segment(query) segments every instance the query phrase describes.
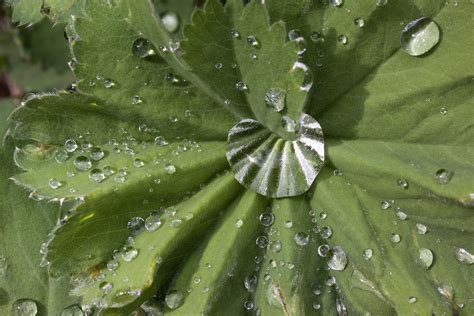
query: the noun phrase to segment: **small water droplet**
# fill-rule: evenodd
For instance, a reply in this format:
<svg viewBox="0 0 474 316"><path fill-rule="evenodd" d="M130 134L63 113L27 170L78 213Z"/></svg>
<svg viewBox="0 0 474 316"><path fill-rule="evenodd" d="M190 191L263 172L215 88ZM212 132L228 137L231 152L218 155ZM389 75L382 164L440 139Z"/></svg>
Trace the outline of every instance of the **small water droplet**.
<svg viewBox="0 0 474 316"><path fill-rule="evenodd" d="M62 184L59 180L55 178L51 178L48 183L50 188L53 189L57 189L61 187L62 185Z"/></svg>
<svg viewBox="0 0 474 316"><path fill-rule="evenodd" d="M388 2L388 0L376 0L376 6L385 6Z"/></svg>
<svg viewBox="0 0 474 316"><path fill-rule="evenodd" d="M448 111L447 108L444 107L440 109L440 114L445 115L449 112Z"/></svg>
<svg viewBox="0 0 474 316"><path fill-rule="evenodd" d="M246 276L244 279L244 286L246 290L250 292L254 292L256 288L258 281L258 279L256 275L251 275L253 276Z"/></svg>
<svg viewBox="0 0 474 316"><path fill-rule="evenodd" d="M440 169L436 172L435 176L439 184L446 184L450 181L454 174L454 172L449 171L445 169Z"/></svg>
<svg viewBox="0 0 474 316"><path fill-rule="evenodd" d="M281 241L277 241L279 240L270 242L270 250L271 250L276 253L279 253L280 252L282 248L282 244Z"/></svg>
<svg viewBox="0 0 474 316"><path fill-rule="evenodd" d="M417 302L417 298L415 297L410 297L408 300L409 303L412 304L416 303Z"/></svg>
<svg viewBox="0 0 474 316"><path fill-rule="evenodd" d="M321 33L316 31L310 34L310 37L313 42L319 42L324 40L324 39Z"/></svg>
<svg viewBox="0 0 474 316"><path fill-rule="evenodd" d="M381 202L381 206L382 210L386 210L390 208L391 207L391 203L388 201L385 200Z"/></svg>
<svg viewBox="0 0 474 316"><path fill-rule="evenodd" d="M128 221L127 226L128 230L133 234L131 235L136 235L144 227L145 221L142 217L133 217Z"/></svg>
<svg viewBox="0 0 474 316"><path fill-rule="evenodd" d="M239 32L235 30L231 30L231 37L235 39L239 39L241 36Z"/></svg>
<svg viewBox="0 0 474 316"><path fill-rule="evenodd" d="M327 257L327 256L330 252L331 251L331 247L327 244L323 244L319 246L317 250L319 256L322 257Z"/></svg>
<svg viewBox="0 0 474 316"><path fill-rule="evenodd" d="M162 225L162 223L159 215L157 214L152 214L146 218L144 225L146 230L150 232L153 232L159 229Z"/></svg>
<svg viewBox="0 0 474 316"><path fill-rule="evenodd" d="M372 258L373 254L373 250L369 248L365 249L364 248L363 254L363 258L368 261L369 260Z"/></svg>
<svg viewBox="0 0 474 316"><path fill-rule="evenodd" d="M83 311L79 305L75 304L67 307L61 312L60 316L83 316L85 315Z"/></svg>
<svg viewBox="0 0 474 316"><path fill-rule="evenodd" d="M400 210L398 210L397 213L397 217L401 220L403 221L407 219L408 218L407 214Z"/></svg>
<svg viewBox="0 0 474 316"><path fill-rule="evenodd" d="M171 175L172 174L176 173L176 171L177 171L175 166L171 164L167 164L165 167L165 171L166 173Z"/></svg>
<svg viewBox="0 0 474 316"><path fill-rule="evenodd" d="M254 36L248 36L247 39L247 43L248 43L253 47L258 48L260 47L260 43L256 37Z"/></svg>
<svg viewBox="0 0 474 316"><path fill-rule="evenodd" d="M114 87L116 85L114 81L110 79L106 79L105 78L104 83L105 88L109 89Z"/></svg>
<svg viewBox="0 0 474 316"><path fill-rule="evenodd" d="M348 43L348 37L345 35L342 35L338 36L338 42L343 45L347 45Z"/></svg>
<svg viewBox="0 0 474 316"><path fill-rule="evenodd" d="M35 301L30 299L19 299L12 304L12 316L33 316L37 315L38 311L38 307Z"/></svg>
<svg viewBox="0 0 474 316"><path fill-rule="evenodd" d="M141 159L137 158L136 157L133 161L133 163L134 167L139 168L143 168L141 167L145 166L144 160L143 162Z"/></svg>
<svg viewBox="0 0 474 316"><path fill-rule="evenodd" d="M431 266L433 262L433 255L432 251L426 248L423 248L419 249L419 255L417 263L422 267L425 269L429 269Z"/></svg>
<svg viewBox="0 0 474 316"><path fill-rule="evenodd" d="M295 234L294 239L297 245L301 246L305 246L308 244L309 240L309 236L307 233L303 232L299 232Z"/></svg>
<svg viewBox="0 0 474 316"><path fill-rule="evenodd" d="M146 39L142 38L137 38L132 45L132 52L136 57L143 58L157 54L156 53L156 49L150 41Z"/></svg>
<svg viewBox="0 0 474 316"><path fill-rule="evenodd" d="M138 255L138 250L135 248L131 246L128 246L123 249L121 254L123 259L128 262L129 262L135 259Z"/></svg>
<svg viewBox="0 0 474 316"><path fill-rule="evenodd" d="M333 6L338 7L342 6L344 2L343 0L329 0L329 4Z"/></svg>
<svg viewBox="0 0 474 316"><path fill-rule="evenodd" d="M248 87L244 82L240 81L238 82L237 82L235 86L237 90L242 91L247 91L248 89Z"/></svg>
<svg viewBox="0 0 474 316"><path fill-rule="evenodd" d="M234 222L234 226L237 228L241 228L242 227L244 223L242 219L237 219L235 223Z"/></svg>
<svg viewBox="0 0 474 316"><path fill-rule="evenodd" d="M180 24L179 17L176 13L172 12L167 12L161 16L161 21L165 28L168 32L173 33L177 31L179 27Z"/></svg>
<svg viewBox="0 0 474 316"><path fill-rule="evenodd" d="M365 24L365 20L362 18L359 17L355 19L354 22L355 25L360 28L363 28Z"/></svg>
<svg viewBox="0 0 474 316"><path fill-rule="evenodd" d="M336 271L343 271L347 265L347 258L346 254L343 249L339 246L336 246L332 248L332 255L327 264L329 268L330 269Z"/></svg>
<svg viewBox="0 0 474 316"><path fill-rule="evenodd" d="M254 303L251 301L248 300L244 302L243 306L245 310L249 311L253 309L254 307Z"/></svg>
<svg viewBox="0 0 474 316"><path fill-rule="evenodd" d="M415 227L417 234L423 235L427 233L428 230L426 225L419 223L418 222L415 226Z"/></svg>
<svg viewBox="0 0 474 316"><path fill-rule="evenodd" d="M104 151L100 148L99 147L95 147L91 149L90 154L91 159L97 161L101 160L105 155Z"/></svg>
<svg viewBox="0 0 474 316"><path fill-rule="evenodd" d="M389 238L391 242L396 244L400 242L401 240L401 238L399 234L393 233L389 236L391 237Z"/></svg>
<svg viewBox="0 0 474 316"><path fill-rule="evenodd" d="M131 102L133 105L137 105L143 103L143 101L140 96L136 95L131 98Z"/></svg>
<svg viewBox="0 0 474 316"><path fill-rule="evenodd" d="M402 179L398 179L397 182L398 186L404 189L408 189L409 185L409 184L406 179L400 178Z"/></svg>
<svg viewBox="0 0 474 316"><path fill-rule="evenodd" d="M65 150L70 153L71 153L77 150L78 146L75 140L71 139L67 139L65 143Z"/></svg>
<svg viewBox="0 0 474 316"><path fill-rule="evenodd" d="M175 53L179 50L181 46L179 45L181 45L179 41L176 41L172 40L171 42L170 40L168 47L169 45L169 50L174 53Z"/></svg>
<svg viewBox="0 0 474 316"><path fill-rule="evenodd" d="M287 228L292 228L293 226L293 222L290 220L288 220L284 222L284 226Z"/></svg>
<svg viewBox="0 0 474 316"><path fill-rule="evenodd" d="M176 290L171 290L173 291L168 292L165 298L165 302L168 308L172 309L176 309L182 305L184 300L184 296L181 292Z"/></svg>
<svg viewBox="0 0 474 316"><path fill-rule="evenodd" d="M301 35L301 31L297 29L294 29L289 31L288 36L290 40L296 42L298 46L298 50L297 54L300 56L304 54L305 53L307 49L306 46L306 41L304 37L302 36Z"/></svg>
<svg viewBox="0 0 474 316"><path fill-rule="evenodd" d="M267 227L271 226L274 222L275 218L274 214L269 212L263 212L259 217L259 219L262 225Z"/></svg>
<svg viewBox="0 0 474 316"><path fill-rule="evenodd" d="M99 284L99 287L103 292L105 294L109 293L113 288L113 285L111 283L107 282L104 281Z"/></svg>
<svg viewBox="0 0 474 316"><path fill-rule="evenodd" d="M265 236L260 236L256 238L256 244L258 247L263 249L266 248L269 242L267 237Z"/></svg>
<svg viewBox="0 0 474 316"><path fill-rule="evenodd" d="M103 181L106 177L102 170L95 168L97 169L92 169L89 174L89 178L92 182L99 183Z"/></svg>
<svg viewBox="0 0 474 316"><path fill-rule="evenodd" d="M331 227L327 226L321 228L320 234L322 238L327 239L331 237L332 235L332 231Z"/></svg>
<svg viewBox="0 0 474 316"><path fill-rule="evenodd" d="M85 156L80 156L76 158L73 163L77 170L82 171L86 171L92 168L92 162Z"/></svg>
<svg viewBox="0 0 474 316"><path fill-rule="evenodd" d="M454 255L455 253L455 258L461 263L465 264L470 265L474 263L474 255L469 252L465 249L464 248L456 247L455 250Z"/></svg>
<svg viewBox="0 0 474 316"><path fill-rule="evenodd" d="M285 103L286 93L283 89L277 88L272 88L267 91L267 92L265 96L265 104L275 112L279 112L283 111L285 107Z"/></svg>
<svg viewBox="0 0 474 316"><path fill-rule="evenodd" d="M438 25L433 21L430 18L422 17L412 21L405 26L401 34L400 40L401 46L409 55L414 56L420 56L425 54L431 50L439 42L440 36L440 31Z"/></svg>

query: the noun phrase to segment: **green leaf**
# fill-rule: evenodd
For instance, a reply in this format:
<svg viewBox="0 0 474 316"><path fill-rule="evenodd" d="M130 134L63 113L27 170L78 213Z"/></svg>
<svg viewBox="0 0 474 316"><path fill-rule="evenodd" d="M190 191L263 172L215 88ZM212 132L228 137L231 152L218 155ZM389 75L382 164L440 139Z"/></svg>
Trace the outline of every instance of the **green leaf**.
<svg viewBox="0 0 474 316"><path fill-rule="evenodd" d="M1 154L1 161L2 167L0 171L1 178L0 189L1 194L0 205L0 229L2 236L0 243L0 313L4 315L10 315L12 311L12 304L18 299L31 299L36 301L38 309L38 315L58 315L65 307L78 302L77 298L68 297L69 283L67 278L55 279L49 277L45 269L40 267L41 258L40 247L47 237L47 235L55 224L57 218L63 210L54 204L39 203L28 198L26 193L17 187L12 185L8 177L16 172L12 162L10 153L6 151L11 145L7 145Z"/></svg>
<svg viewBox="0 0 474 316"><path fill-rule="evenodd" d="M340 7L309 0L252 2L245 6L239 1L229 1L224 7L216 0L209 0L203 10L197 10L180 43L163 27L149 1L118 0L111 2L85 1L84 15L67 28L73 50L79 93L35 96L12 115L11 135L15 138L15 162L25 171L14 176L16 182L34 192L31 196L63 201L78 199L53 232L46 255L52 274L75 274L76 294L83 295L85 306L112 314L144 311L152 306L168 314L208 313L293 315L306 314L472 314L472 263L459 257L459 248L472 255L473 133L472 64L469 59L474 43L468 32L474 27L470 0L447 5L439 1L390 1L381 7L370 1L347 1ZM297 119L303 110L322 123L327 153L326 164L308 194L286 199L266 199L238 186L226 160L228 131L242 119L253 119L274 138L294 139L280 129L280 116L265 105L265 96L272 87L285 91L286 114ZM400 34L405 24L421 16L429 16L441 27L441 41L426 56L412 57L400 48ZM91 156L90 144L105 150L105 157L94 162L90 169L111 166L116 173L98 184L90 181L88 171L66 178L79 155ZM149 231L126 228L142 221L160 218L162 227ZM59 161L67 139L73 139L79 147ZM308 95L303 86L308 83L310 71L302 71L302 62L314 73L315 85ZM305 38L306 52L298 57L303 41L286 39L291 31ZM127 167L127 182L115 183L120 169ZM292 183L294 171L275 182ZM250 46L246 37L255 36L258 44ZM260 161L246 152L252 163L260 167ZM276 159L286 168L291 165L283 159ZM324 144L317 134L318 146Z"/></svg>
<svg viewBox="0 0 474 316"><path fill-rule="evenodd" d="M0 116L3 120L0 120L0 135L4 135L8 127L7 120L7 119L11 113L16 107L15 101L12 99L5 99L1 101L0 102Z"/></svg>
<svg viewBox="0 0 474 316"><path fill-rule="evenodd" d="M13 8L12 18L13 22L17 22L21 25L39 22L42 20L43 16L41 12L42 6L42 1L34 0L8 0L7 3L11 5Z"/></svg>

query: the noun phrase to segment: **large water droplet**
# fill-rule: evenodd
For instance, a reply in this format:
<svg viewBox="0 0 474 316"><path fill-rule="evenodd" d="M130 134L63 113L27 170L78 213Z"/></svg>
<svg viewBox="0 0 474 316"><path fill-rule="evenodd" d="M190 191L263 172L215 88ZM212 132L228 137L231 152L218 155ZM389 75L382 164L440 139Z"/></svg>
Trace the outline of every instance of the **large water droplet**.
<svg viewBox="0 0 474 316"><path fill-rule="evenodd" d="M307 114L302 114L299 121L300 128L296 139L291 141L282 139L268 130L258 121L251 119L243 119L229 131L226 156L238 182L244 186L262 195L270 197L281 197L296 196L302 194L308 190L318 174L324 162L324 143L322 131L319 123Z"/></svg>
<svg viewBox="0 0 474 316"><path fill-rule="evenodd" d="M34 301L30 299L20 299L16 301L15 301L12 306L12 316L33 316L37 315L38 311L38 307L35 301Z"/></svg>
<svg viewBox="0 0 474 316"><path fill-rule="evenodd" d="M75 140L71 139L67 139L65 143L65 149L66 151L71 153L77 150L78 146Z"/></svg>
<svg viewBox="0 0 474 316"><path fill-rule="evenodd" d="M144 225L146 230L150 232L151 232L155 231L160 228L162 224L159 214L152 214L146 218Z"/></svg>
<svg viewBox="0 0 474 316"><path fill-rule="evenodd" d="M308 244L309 240L309 236L307 233L303 232L299 232L295 234L294 239L297 245L301 246L305 246Z"/></svg>
<svg viewBox="0 0 474 316"><path fill-rule="evenodd" d="M273 88L269 89L265 96L265 104L274 111L276 112L280 112L284 110L285 106L286 93L283 89L277 88Z"/></svg>
<svg viewBox="0 0 474 316"><path fill-rule="evenodd" d="M262 225L266 226L267 227L271 226L274 222L275 218L273 214L269 212L265 212L260 215L259 219Z"/></svg>
<svg viewBox="0 0 474 316"><path fill-rule="evenodd" d="M420 56L428 52L439 42L440 36L440 31L438 26L435 22L430 19L425 17L421 17L412 21L405 26L401 34L400 43L401 41L401 46L409 55L414 56Z"/></svg>
<svg viewBox="0 0 474 316"><path fill-rule="evenodd" d="M97 169L92 169L89 174L89 178L92 182L97 183L99 183L103 181L106 177L102 170L95 168Z"/></svg>
<svg viewBox="0 0 474 316"><path fill-rule="evenodd" d="M135 248L131 246L127 246L129 247L125 247L122 252L122 256L124 260L129 262L130 261L134 260L138 255L138 250Z"/></svg>
<svg viewBox="0 0 474 316"><path fill-rule="evenodd" d="M97 161L102 159L105 155L104 151L100 148L99 147L95 147L91 149L90 153L91 159Z"/></svg>
<svg viewBox="0 0 474 316"><path fill-rule="evenodd" d="M332 248L332 256L327 263L328 267L332 270L339 271L343 271L348 263L346 254L343 249L339 246L336 246Z"/></svg>
<svg viewBox="0 0 474 316"><path fill-rule="evenodd" d="M132 53L136 56L140 58L143 58L157 54L156 53L156 49L150 41L146 39L142 38L137 38L134 42L132 46Z"/></svg>
<svg viewBox="0 0 474 316"><path fill-rule="evenodd" d="M427 233L428 229L426 225L419 223L418 222L415 226L415 227L417 234L423 235Z"/></svg>

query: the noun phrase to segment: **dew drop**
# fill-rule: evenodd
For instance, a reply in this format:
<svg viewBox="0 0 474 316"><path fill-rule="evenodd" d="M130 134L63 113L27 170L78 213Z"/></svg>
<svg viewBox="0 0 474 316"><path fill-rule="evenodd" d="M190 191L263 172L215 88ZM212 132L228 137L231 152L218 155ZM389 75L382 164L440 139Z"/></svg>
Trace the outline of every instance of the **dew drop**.
<svg viewBox="0 0 474 316"><path fill-rule="evenodd" d="M116 85L114 81L110 79L106 79L105 78L104 83L105 88L109 89L114 87Z"/></svg>
<svg viewBox="0 0 474 316"><path fill-rule="evenodd" d="M267 91L267 92L265 96L265 104L274 111L276 112L280 112L284 110L285 106L286 93L283 89L277 88L272 88Z"/></svg>
<svg viewBox="0 0 474 316"><path fill-rule="evenodd" d="M347 45L348 43L348 37L345 35L342 35L338 36L338 42L343 45Z"/></svg>
<svg viewBox="0 0 474 316"><path fill-rule="evenodd" d="M150 232L153 232L159 229L162 225L162 223L159 215L157 214L152 214L146 218L144 225L146 230Z"/></svg>
<svg viewBox="0 0 474 316"><path fill-rule="evenodd" d="M385 6L388 2L388 0L376 0L376 6Z"/></svg>
<svg viewBox="0 0 474 316"><path fill-rule="evenodd" d="M304 37L300 35L301 31L297 29L294 29L289 31L288 36L290 40L291 41L296 42L298 46L298 50L297 53L300 57L301 56L305 53L307 49L306 45L306 41Z"/></svg>
<svg viewBox="0 0 474 316"><path fill-rule="evenodd" d="M241 36L239 32L235 30L231 30L231 37L235 39L239 39Z"/></svg>
<svg viewBox="0 0 474 316"><path fill-rule="evenodd" d="M338 7L342 6L344 2L343 0L329 0L329 4L333 6Z"/></svg>
<svg viewBox="0 0 474 316"><path fill-rule="evenodd" d="M327 256L330 252L331 251L331 247L327 244L323 244L319 246L317 250L319 256L322 257L327 257Z"/></svg>
<svg viewBox="0 0 474 316"><path fill-rule="evenodd" d="M449 112L448 111L447 108L444 107L440 109L440 114L445 115Z"/></svg>
<svg viewBox="0 0 474 316"><path fill-rule="evenodd" d="M135 248L131 246L127 246L129 247L125 247L122 251L122 257L125 261L129 262L135 259L138 255L138 250Z"/></svg>
<svg viewBox="0 0 474 316"><path fill-rule="evenodd" d="M354 22L355 25L360 28L363 28L365 24L365 20L362 18L359 17L355 19Z"/></svg>
<svg viewBox="0 0 474 316"><path fill-rule="evenodd" d="M99 147L95 147L91 149L90 154L91 159L97 161L101 160L105 155L104 151L100 148Z"/></svg>
<svg viewBox="0 0 474 316"><path fill-rule="evenodd" d="M469 252L465 249L464 248L456 247L455 250L454 255L455 253L455 257L460 263L470 265L474 263L474 255Z"/></svg>
<svg viewBox="0 0 474 316"><path fill-rule="evenodd" d="M247 91L248 89L248 87L244 82L240 81L238 82L237 82L235 86L237 90L242 91Z"/></svg>
<svg viewBox="0 0 474 316"><path fill-rule="evenodd" d="M332 231L331 227L327 226L321 228L320 234L322 238L327 239L331 237L332 235Z"/></svg>
<svg viewBox="0 0 474 316"><path fill-rule="evenodd" d="M294 239L297 245L301 246L305 246L308 244L309 240L309 236L307 233L303 232L299 232L295 234Z"/></svg>
<svg viewBox="0 0 474 316"><path fill-rule="evenodd" d="M274 222L275 218L274 214L269 212L263 212L259 217L259 219L262 225L266 227L267 227L271 226Z"/></svg>
<svg viewBox="0 0 474 316"><path fill-rule="evenodd" d="M180 23L179 18L177 14L173 12L167 12L161 16L161 21L165 28L168 32L173 33L177 31Z"/></svg>
<svg viewBox="0 0 474 316"><path fill-rule="evenodd" d="M181 292L176 290L171 290L173 291L168 292L165 298L165 302L168 308L172 309L176 309L182 305L184 300L184 296Z"/></svg>
<svg viewBox="0 0 474 316"><path fill-rule="evenodd" d="M310 38L314 43L323 41L323 37L321 33L315 31L310 34Z"/></svg>
<svg viewBox="0 0 474 316"><path fill-rule="evenodd" d="M396 244L400 242L401 240L401 238L399 234L393 233L389 236L391 237L389 238L391 242Z"/></svg>
<svg viewBox="0 0 474 316"><path fill-rule="evenodd" d="M5 276L7 271L8 265L8 263L6 257L4 255L0 255L0 277L3 276Z"/></svg>
<svg viewBox="0 0 474 316"><path fill-rule="evenodd" d="M78 146L75 140L71 139L67 139L65 143L65 150L70 153L71 153L77 150Z"/></svg>
<svg viewBox="0 0 474 316"><path fill-rule="evenodd" d="M136 157L133 161L133 163L134 167L139 168L143 168L141 167L145 166L145 164L141 159L137 158Z"/></svg>
<svg viewBox="0 0 474 316"><path fill-rule="evenodd" d="M426 225L419 223L418 222L415 226L415 231L416 229L417 234L423 235L427 233L428 229Z"/></svg>
<svg viewBox="0 0 474 316"><path fill-rule="evenodd" d="M422 17L412 21L405 26L401 34L400 40L401 46L409 55L414 56L420 56L430 51L439 42L440 36L440 31L438 25L433 21L430 18Z"/></svg>
<svg viewBox="0 0 474 316"><path fill-rule="evenodd" d="M12 304L12 316L33 316L37 315L38 311L38 307L36 302L34 300L28 299L19 299Z"/></svg>
<svg viewBox="0 0 474 316"><path fill-rule="evenodd" d="M443 185L449 183L454 174L454 173L445 169L440 169L436 172L435 176L438 183L443 184Z"/></svg>
<svg viewBox="0 0 474 316"><path fill-rule="evenodd" d="M248 43L253 47L258 48L260 47L260 43L256 37L254 36L248 36L247 39L247 43Z"/></svg>
<svg viewBox="0 0 474 316"><path fill-rule="evenodd" d="M86 171L92 168L92 163L90 160L90 159L85 156L80 156L76 158L73 163L77 170L82 171Z"/></svg>
<svg viewBox="0 0 474 316"><path fill-rule="evenodd" d="M400 210L398 210L397 213L396 212L398 218L403 221L407 219L408 218L407 214Z"/></svg>
<svg viewBox="0 0 474 316"><path fill-rule="evenodd" d="M235 223L234 222L234 226L237 228L241 228L242 227L244 223L242 219L237 219Z"/></svg>
<svg viewBox="0 0 474 316"><path fill-rule="evenodd" d="M432 251L426 248L422 248L420 249L419 250L419 256L417 261L418 265L419 265L425 269L429 269L431 266L433 262L433 255Z"/></svg>
<svg viewBox="0 0 474 316"><path fill-rule="evenodd" d="M127 226L128 229L132 234L133 235L137 234L143 227L145 223L145 220L141 217L133 217L128 221Z"/></svg>
<svg viewBox="0 0 474 316"><path fill-rule="evenodd" d="M83 316L85 315L83 311L79 305L75 304L67 307L61 312L60 316Z"/></svg>
<svg viewBox="0 0 474 316"><path fill-rule="evenodd" d="M146 39L142 38L137 38L132 45L132 52L136 57L143 58L157 54L156 53L156 49L150 41Z"/></svg>
<svg viewBox="0 0 474 316"><path fill-rule="evenodd" d="M100 169L92 169L89 174L89 178L92 182L97 183L99 183L103 181L106 177L102 170Z"/></svg>
<svg viewBox="0 0 474 316"><path fill-rule="evenodd" d="M278 240L276 241L272 241L270 244L270 250L271 250L276 253L279 253L280 252L282 248L282 244L280 240L279 242Z"/></svg>
<svg viewBox="0 0 474 316"><path fill-rule="evenodd" d="M290 220L288 220L284 222L284 226L287 228L292 228L293 226L293 222Z"/></svg>
<svg viewBox="0 0 474 316"><path fill-rule="evenodd" d="M136 95L131 98L131 102L133 105L137 105L143 103L143 101L140 96Z"/></svg>
<svg viewBox="0 0 474 316"><path fill-rule="evenodd" d="M373 250L369 248L365 249L364 248L363 254L363 258L368 261L369 260L372 258L373 254Z"/></svg>
<svg viewBox="0 0 474 316"><path fill-rule="evenodd" d="M246 276L244 279L244 286L246 290L250 292L254 292L256 288L258 281L258 279L256 275L251 275L253 276Z"/></svg>
<svg viewBox="0 0 474 316"><path fill-rule="evenodd" d="M336 271L343 271L347 265L347 258L346 254L343 249L339 246L336 246L332 248L332 256L327 263L329 269Z"/></svg>
<svg viewBox="0 0 474 316"><path fill-rule="evenodd" d="M382 210L386 210L390 208L391 207L391 203L388 201L385 200L381 202L381 206Z"/></svg>
<svg viewBox="0 0 474 316"><path fill-rule="evenodd" d="M58 180L56 178L53 178L49 179L49 180L48 184L51 189L57 189L61 187L62 185L62 183Z"/></svg>
<svg viewBox="0 0 474 316"><path fill-rule="evenodd" d="M99 287L103 292L105 294L109 293L113 288L113 285L111 283L107 282L106 283L105 281L100 284L99 283Z"/></svg>
<svg viewBox="0 0 474 316"><path fill-rule="evenodd" d="M166 173L171 175L172 174L176 173L176 171L177 171L175 166L171 164L167 164L165 167L165 171Z"/></svg>
<svg viewBox="0 0 474 316"><path fill-rule="evenodd" d="M409 184L406 179L405 179L402 178L397 180L397 183L399 187L404 189L408 189L409 185Z"/></svg>
<svg viewBox="0 0 474 316"><path fill-rule="evenodd" d="M268 238L265 236L260 236L256 238L256 244L258 247L263 249L266 248L269 242Z"/></svg>

